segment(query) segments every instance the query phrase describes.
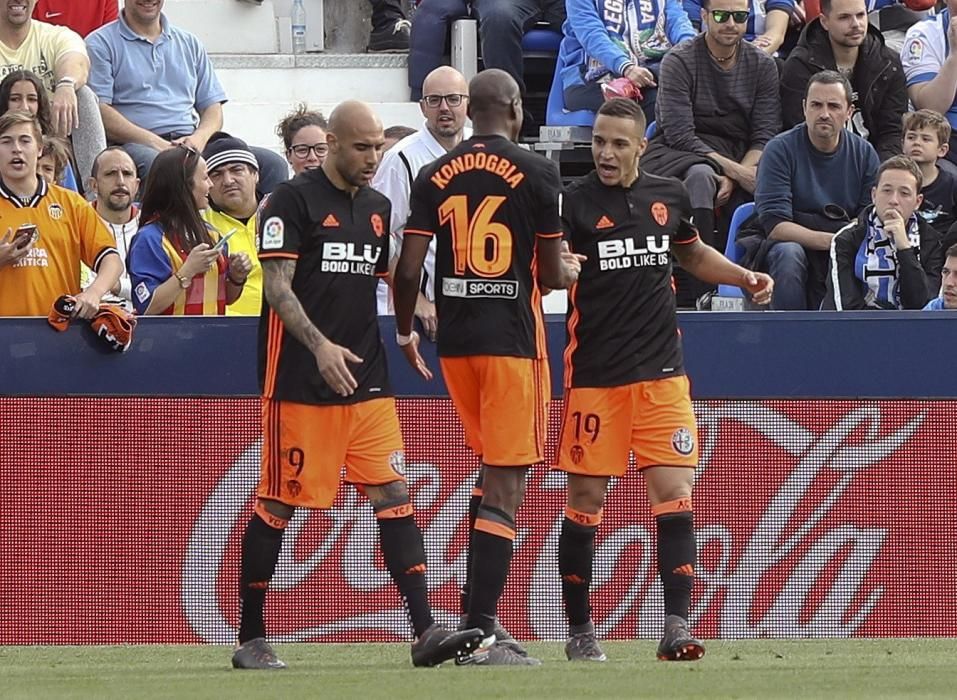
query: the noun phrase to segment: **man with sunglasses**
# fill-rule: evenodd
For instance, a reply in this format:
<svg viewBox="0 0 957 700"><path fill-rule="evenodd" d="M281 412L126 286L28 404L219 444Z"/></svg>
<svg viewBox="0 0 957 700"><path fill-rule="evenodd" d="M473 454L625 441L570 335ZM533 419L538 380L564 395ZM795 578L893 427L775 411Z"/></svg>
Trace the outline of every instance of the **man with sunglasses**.
<svg viewBox="0 0 957 700"><path fill-rule="evenodd" d="M781 83L782 116L785 129L804 121L803 99L810 76L824 70L835 70L848 77L854 90L855 112L849 124L850 128L873 145L882 161L901 153L902 139L902 119L908 100L903 69L898 54L886 46L881 32L868 21L868 7L865 0L822 0L820 16L809 22L782 68Z"/></svg>
<svg viewBox="0 0 957 700"><path fill-rule="evenodd" d="M716 236L715 208L730 204L729 210L741 202L750 200L755 188L757 165L766 143L778 133L781 123L778 74L774 60L758 47L743 40L749 15L749 0L705 0L700 13L705 32L673 49L662 60L656 108L657 132L641 162L648 173L682 178L689 193L695 221L702 241L713 247L724 248ZM685 273L677 277L679 306L688 306L713 287L690 279Z"/></svg>
<svg viewBox="0 0 957 700"><path fill-rule="evenodd" d="M422 129L396 143L383 157L371 186L387 197L393 206L389 227L393 242L390 269L394 267L401 249L404 227L409 214L411 186L420 169L457 146L463 139L471 136L471 130L465 126L468 97L468 85L463 75L454 68L443 66L432 71L424 81L420 108L425 121ZM416 315L421 322L426 335L434 341L437 327L434 285L435 245L434 240L430 245L416 307ZM392 314L391 292L385 282L380 282L378 292L379 314Z"/></svg>

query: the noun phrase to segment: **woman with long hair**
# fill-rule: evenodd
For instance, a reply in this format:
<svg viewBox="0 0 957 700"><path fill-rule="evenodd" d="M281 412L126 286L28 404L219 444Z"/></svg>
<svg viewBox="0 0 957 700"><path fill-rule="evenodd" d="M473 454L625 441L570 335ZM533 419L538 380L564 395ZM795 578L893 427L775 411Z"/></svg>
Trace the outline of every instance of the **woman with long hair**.
<svg viewBox="0 0 957 700"><path fill-rule="evenodd" d="M0 83L0 114L9 111L25 111L35 116L39 122L44 136L53 134L49 96L40 78L30 70L16 70L6 75Z"/></svg>
<svg viewBox="0 0 957 700"><path fill-rule="evenodd" d="M133 304L138 313L149 315L224 315L225 307L239 299L252 265L246 253L229 255L225 241L220 241L218 233L204 222L200 211L208 206L208 193L211 186L204 159L192 147L176 146L159 153L152 165L145 184L140 217L141 228L132 240L128 256L128 268L131 276Z"/></svg>

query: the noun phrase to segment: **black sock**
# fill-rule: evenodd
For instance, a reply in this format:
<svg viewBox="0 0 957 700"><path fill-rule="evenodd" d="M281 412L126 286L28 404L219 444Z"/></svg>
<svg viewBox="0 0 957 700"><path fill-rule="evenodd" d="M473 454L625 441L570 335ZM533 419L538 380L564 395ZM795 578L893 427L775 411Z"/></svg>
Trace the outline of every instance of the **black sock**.
<svg viewBox="0 0 957 700"><path fill-rule="evenodd" d="M480 470L473 487L468 506L468 541L466 553L466 580L460 591L460 608L463 615L468 613L469 593L471 589L472 561L473 546L472 537L476 518L483 494L482 487L484 473Z"/></svg>
<svg viewBox="0 0 957 700"><path fill-rule="evenodd" d="M590 620L589 594L593 568L594 548L597 525L584 525L565 517L563 520L558 549L559 572L561 577L562 596L569 625L573 628L587 624Z"/></svg>
<svg viewBox="0 0 957 700"><path fill-rule="evenodd" d="M657 530L657 546L659 574L662 580L665 610L665 615L677 615L688 620L691 593L694 581L694 569L696 565L696 544L691 511L669 513L656 516Z"/></svg>
<svg viewBox="0 0 957 700"><path fill-rule="evenodd" d="M473 561L472 568L472 582L468 610L468 627L480 627L486 635L491 634L494 628L498 600L503 592L512 556L515 531L514 519L506 513L497 509L481 506L478 510L475 527L472 537Z"/></svg>
<svg viewBox="0 0 957 700"><path fill-rule="evenodd" d="M248 524L242 540L241 555L240 597L241 616L239 634L240 645L254 638L266 636L264 620L264 604L269 582L274 573L279 556L284 530L268 526L258 514L254 514Z"/></svg>
<svg viewBox="0 0 957 700"><path fill-rule="evenodd" d="M407 515L403 517L378 519L381 549L392 578L404 599L416 638L420 637L434 622L427 594L426 569L426 557L422 535L412 515Z"/></svg>

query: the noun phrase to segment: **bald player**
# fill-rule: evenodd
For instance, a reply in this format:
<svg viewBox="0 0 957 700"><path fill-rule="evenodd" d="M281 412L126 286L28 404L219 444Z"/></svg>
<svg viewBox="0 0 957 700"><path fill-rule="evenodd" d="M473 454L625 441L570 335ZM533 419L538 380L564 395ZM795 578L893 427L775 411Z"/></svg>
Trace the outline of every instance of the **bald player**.
<svg viewBox="0 0 957 700"><path fill-rule="evenodd" d="M435 284L438 320L438 350L443 376L465 431L466 442L482 462L482 483L470 504L470 559L466 625L483 629L483 646L461 662L486 665L536 665L540 663L499 638L496 610L512 558L516 511L522 500L528 468L544 459L544 441L550 388L540 287L566 288L575 282L581 263L577 256L563 252L559 199L561 180L553 162L515 146L522 122L523 110L518 84L504 71L487 69L470 82L468 115L472 121L475 135L420 171L412 189L411 210L395 275L396 340L409 361L426 379L432 375L418 352L418 338L411 326L423 261L433 237L436 245Z"/></svg>
<svg viewBox="0 0 957 700"><path fill-rule="evenodd" d="M242 540L240 641L231 661L236 669L280 669L286 667L266 640L263 610L266 592L278 560L284 531L296 507L327 508L335 501L343 465L346 479L368 496L376 515L384 561L406 604L415 635L411 653L414 666L432 666L469 651L482 640L481 630L449 631L434 622L427 597L426 560L422 535L416 524L404 474L404 449L376 319L376 278L387 273L389 201L369 186L384 145L382 124L366 104L348 100L334 110L329 120L328 155L320 169L306 171L275 189L262 213L259 256L263 266L265 297L260 326L259 359L264 435L257 503Z"/></svg>

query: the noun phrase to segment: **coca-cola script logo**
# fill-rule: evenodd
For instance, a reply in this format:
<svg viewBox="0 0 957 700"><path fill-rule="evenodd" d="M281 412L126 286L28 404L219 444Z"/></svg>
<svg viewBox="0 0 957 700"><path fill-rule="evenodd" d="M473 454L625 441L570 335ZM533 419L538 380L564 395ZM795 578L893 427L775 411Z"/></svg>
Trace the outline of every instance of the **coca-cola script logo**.
<svg viewBox="0 0 957 700"><path fill-rule="evenodd" d="M717 402L699 405L701 457L694 499L699 552L698 581L692 603L691 623L704 636L739 637L846 636L863 633L884 602L899 606L895 567L913 541L896 494L904 477L923 483L899 452L924 423L926 411L883 410L878 404L819 402ZM368 504L351 487L343 489L334 507L324 512L299 512L289 525L267 607L274 636L284 640L402 638L409 633L404 613L377 551L376 523ZM429 557L429 584L438 619L454 623L458 614L455 592L465 578L466 505L476 473L457 435L441 428L438 400L400 401L407 446L407 476ZM632 472L613 483L598 541L592 590L596 629L602 637L653 638L660 634L663 606L655 562L655 530L640 478ZM237 550L257 481L260 444L250 445L213 489L193 527L183 565L181 603L189 625L200 638L213 643L235 640ZM526 501L520 514L511 577L500 612L516 636L555 639L565 636L556 555L564 502L564 475L537 468L530 478ZM550 434L556 435L558 406L554 406Z"/></svg>

